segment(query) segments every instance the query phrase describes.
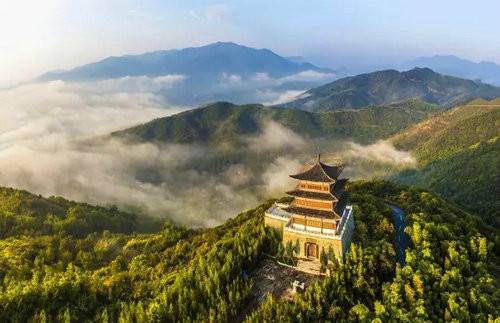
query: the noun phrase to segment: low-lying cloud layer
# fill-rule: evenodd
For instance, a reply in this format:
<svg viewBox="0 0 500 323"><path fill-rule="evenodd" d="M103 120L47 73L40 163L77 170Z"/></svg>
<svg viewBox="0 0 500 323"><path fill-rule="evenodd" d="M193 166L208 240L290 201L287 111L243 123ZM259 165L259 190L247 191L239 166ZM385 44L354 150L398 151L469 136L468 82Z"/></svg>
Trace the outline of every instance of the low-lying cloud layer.
<svg viewBox="0 0 500 323"><path fill-rule="evenodd" d="M8 90L0 91L0 148L6 145L23 139L30 140L40 140L52 134L66 138L74 139L106 134L110 131L150 120L156 117L168 115L182 110L181 108L169 107L163 97L147 89L142 78L125 78L92 83L68 83L61 81L29 84ZM157 79L152 79L148 82L165 82Z"/></svg>
<svg viewBox="0 0 500 323"><path fill-rule="evenodd" d="M291 151L301 150L306 145L306 140L290 129L272 120L269 120L264 122L262 130L258 135L249 137L244 139L248 144L248 149L255 151L270 151L280 149L285 149Z"/></svg>
<svg viewBox="0 0 500 323"><path fill-rule="evenodd" d="M222 157L214 149L192 145L159 145L148 143L131 143L107 136L110 132L186 109L170 105L165 95L158 94L156 90L170 88L185 80L184 76L172 75L158 78L126 78L88 83L68 83L60 81L28 85L0 92L0 185L21 188L45 195L61 195L71 199L101 204L115 204L122 208L157 217L166 218L191 226L211 226L219 223L243 210L254 206L266 196L282 196L284 191L295 184L288 175L299 170L305 158L310 157L310 139L302 137L280 124L272 121L264 122L261 133L241 139L243 151L256 157L233 163L218 172L206 170L199 166ZM355 143L335 143L335 155L352 164L346 174L365 177L374 174L374 165L411 165L415 162L408 153L398 151L386 142L379 142L364 147ZM259 156L266 156L265 162Z"/></svg>
<svg viewBox="0 0 500 323"><path fill-rule="evenodd" d="M180 111L184 108L170 107L164 96L154 93L158 87L165 88L184 80L179 75L152 79L140 77L101 81L92 83L68 83L60 81L27 85L0 92L0 121L0 185L26 189L33 192L48 195L59 195L76 200L102 204L116 204L123 208L158 217L168 218L187 225L202 226L217 224L236 213L257 203L257 197L247 188L254 177L246 165L234 164L221 174L214 174L191 167L206 162L208 158L217 157L205 147L190 145L163 145L130 143L106 136L112 131ZM263 133L254 138L249 138L248 146L249 150L272 149L282 146L302 143L302 138L277 123L268 123ZM258 145L262 139L267 145Z"/></svg>
<svg viewBox="0 0 500 323"><path fill-rule="evenodd" d="M409 152L397 150L390 142L384 140L380 140L375 143L368 145L361 145L354 142L349 143L350 148L345 153L346 156L369 160L377 161L382 163L405 166L416 166L416 160Z"/></svg>

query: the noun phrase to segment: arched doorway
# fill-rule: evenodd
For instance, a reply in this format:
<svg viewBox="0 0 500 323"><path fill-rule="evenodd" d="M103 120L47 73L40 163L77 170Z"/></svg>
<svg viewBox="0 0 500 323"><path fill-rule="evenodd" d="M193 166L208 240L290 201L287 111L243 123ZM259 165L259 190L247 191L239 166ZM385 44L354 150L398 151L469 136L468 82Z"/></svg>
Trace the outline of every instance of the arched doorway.
<svg viewBox="0 0 500 323"><path fill-rule="evenodd" d="M318 245L314 243L308 243L306 249L306 256L309 258L318 258Z"/></svg>

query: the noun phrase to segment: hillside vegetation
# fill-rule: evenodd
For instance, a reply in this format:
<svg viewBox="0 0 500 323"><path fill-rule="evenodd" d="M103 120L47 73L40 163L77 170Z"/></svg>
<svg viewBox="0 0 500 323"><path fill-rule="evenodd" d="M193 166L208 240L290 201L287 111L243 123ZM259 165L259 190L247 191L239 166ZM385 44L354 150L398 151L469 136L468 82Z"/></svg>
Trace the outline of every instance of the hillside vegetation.
<svg viewBox="0 0 500 323"><path fill-rule="evenodd" d="M85 203L72 202L60 197L44 198L25 191L0 187L0 238L23 235L38 236L56 234L63 234L76 237L82 237L93 232L100 232L107 231L111 232L128 233L144 231L149 231L153 227L157 226L159 222L146 218L140 218L135 215L120 211L115 207L107 207L95 206Z"/></svg>
<svg viewBox="0 0 500 323"><path fill-rule="evenodd" d="M433 195L413 188L405 188L382 182L359 182L352 185L350 189L353 194L353 202L361 207L356 209L357 245L352 246L345 263L336 266L333 274L312 286L302 295L298 295L291 303L268 298L261 307L247 319L252 322L269 321L273 320L291 322L341 321L378 322L385 321L404 322L427 321L484 321L496 319L499 314L498 301L500 295L497 288L499 281L495 281L488 266L489 261L498 268L498 255L491 254L493 245L478 232L478 221L473 217ZM378 258L383 253L384 238L379 238L378 245L368 245L358 236L366 230L368 239L379 230L387 219L387 211L384 212L379 199L389 200L401 206L408 214L406 230L411 240L411 246L406 252L406 264L393 266L393 272L385 272L387 260ZM491 231L491 238L496 236Z"/></svg>
<svg viewBox="0 0 500 323"><path fill-rule="evenodd" d="M436 73L428 68L415 68L405 72L399 72L395 70L380 71L344 78L310 90L296 100L282 105L282 106L312 111L329 111L350 108L359 108L371 105L385 105L415 98L430 103L448 107L477 98L491 99L500 96L500 88L486 84Z"/></svg>
<svg viewBox="0 0 500 323"><path fill-rule="evenodd" d="M271 205L269 201L215 228L192 230L167 225L157 233L146 234L99 231L83 235L72 235L62 231L40 235L36 225L32 233L15 234L0 240L0 320L4 322L80 321L119 322L208 321L224 322L233 320L243 311L252 295L253 280L246 274L258 266L263 253L280 254L279 238L273 230L266 229L263 224L263 212ZM442 321L446 320L485 321L499 316L499 286L491 272L498 264L498 235L473 216L424 191L383 182L358 182L349 187L355 209L357 227L352 247L344 264L332 263L333 274L316 282L303 294L297 295L291 303L269 299L247 317L247 321L344 321L351 320L370 321L377 318L384 321ZM408 213L408 233L413 244L408 248L405 267L396 263L393 243L394 233L390 209L384 204L386 200L399 204ZM25 214L43 214L49 211L41 205L52 201L14 190L5 190L4 196L23 213L18 215L13 207L0 213L15 217ZM83 217L79 225L86 229L87 218ZM9 223L5 229L9 232L15 232ZM72 203L60 199L61 204Z"/></svg>
<svg viewBox="0 0 500 323"><path fill-rule="evenodd" d="M420 123L393 137L392 140L399 149L411 150L420 163L420 167L416 170L406 171L400 174L396 178L404 183L415 184L434 191L452 199L469 210L481 215L488 222L500 228L500 202L498 198L500 194L500 153L499 137L500 133L500 98L492 101L478 100L434 116Z"/></svg>
<svg viewBox="0 0 500 323"><path fill-rule="evenodd" d="M253 135L261 132L268 121L275 121L301 135L309 137L344 138L355 139L362 142L368 142L390 135L439 111L439 107L416 100L411 100L394 105L372 107L359 110L348 110L329 113L313 113L299 110L268 107L260 105L243 105L239 106L225 102L220 102L167 117L154 120L139 126L113 133L114 136L129 137L145 141L168 143L199 143L217 145L226 142L240 142L243 136Z"/></svg>

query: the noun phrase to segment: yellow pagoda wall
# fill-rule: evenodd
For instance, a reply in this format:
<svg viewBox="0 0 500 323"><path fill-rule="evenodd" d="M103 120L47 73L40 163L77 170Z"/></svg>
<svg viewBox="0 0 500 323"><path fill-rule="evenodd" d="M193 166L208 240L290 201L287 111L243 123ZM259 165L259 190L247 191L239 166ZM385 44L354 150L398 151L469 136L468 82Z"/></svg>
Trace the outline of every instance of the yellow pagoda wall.
<svg viewBox="0 0 500 323"><path fill-rule="evenodd" d="M292 205L300 207L302 207L320 210L326 210L330 211L333 210L333 201L327 201L321 200L311 199L300 197L301 198L296 197L293 202Z"/></svg>
<svg viewBox="0 0 500 323"><path fill-rule="evenodd" d="M336 225L335 220L325 219L322 220L317 218L305 216L298 215L294 215L292 218L292 223L309 227L323 228L324 229L334 230L336 229Z"/></svg>
<svg viewBox="0 0 500 323"><path fill-rule="evenodd" d="M277 230L282 234L283 233L283 229L284 225L290 220L283 221L285 220L281 220L274 218L273 218L267 215L265 215L264 218L264 222L265 226L270 227L271 227Z"/></svg>
<svg viewBox="0 0 500 323"><path fill-rule="evenodd" d="M287 242L291 242L292 246L295 246L298 240L300 246L300 250L296 257L303 258L307 258L306 249L306 243L314 243L318 245L319 252L317 260L319 261L319 256L323 249L327 254L330 248L332 248L337 259L342 259L344 252L344 247L341 239L322 238L318 236L314 237L308 236L307 234L284 230L283 233L283 245L286 249Z"/></svg>

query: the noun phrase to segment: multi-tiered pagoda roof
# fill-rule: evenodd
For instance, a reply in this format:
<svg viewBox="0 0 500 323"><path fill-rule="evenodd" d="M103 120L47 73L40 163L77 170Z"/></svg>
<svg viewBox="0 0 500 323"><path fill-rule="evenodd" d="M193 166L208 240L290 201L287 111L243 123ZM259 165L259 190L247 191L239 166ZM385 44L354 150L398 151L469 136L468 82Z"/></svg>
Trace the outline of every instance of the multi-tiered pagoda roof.
<svg viewBox="0 0 500 323"><path fill-rule="evenodd" d="M341 216L347 203L347 195L344 188L348 180L344 178L338 179L343 169L343 165L335 166L326 165L320 161L319 155L317 162L301 173L290 176L299 180L299 185L293 190L286 193L294 197L294 201L285 209L290 213L307 217L338 220Z"/></svg>
<svg viewBox="0 0 500 323"><path fill-rule="evenodd" d="M335 182L342 171L343 166L330 166L325 164L318 160L312 167L305 171L301 173L293 175L290 175L290 177L300 180L310 181L315 182L325 182L323 183Z"/></svg>

